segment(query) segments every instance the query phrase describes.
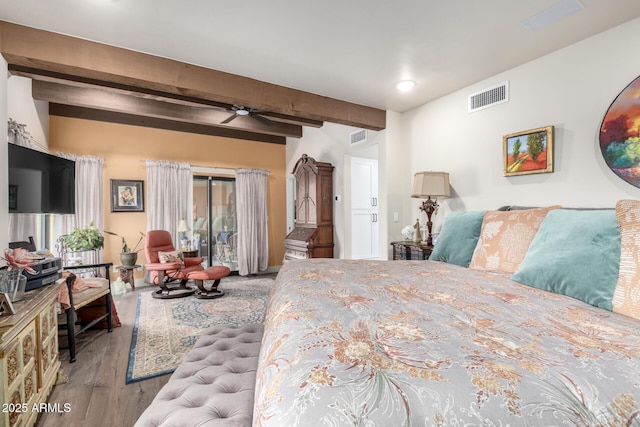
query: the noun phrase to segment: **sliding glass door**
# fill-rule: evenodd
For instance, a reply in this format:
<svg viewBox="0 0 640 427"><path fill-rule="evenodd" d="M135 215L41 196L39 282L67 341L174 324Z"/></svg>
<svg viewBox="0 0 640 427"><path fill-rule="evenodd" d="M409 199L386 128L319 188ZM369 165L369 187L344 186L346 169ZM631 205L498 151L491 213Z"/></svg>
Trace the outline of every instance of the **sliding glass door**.
<svg viewBox="0 0 640 427"><path fill-rule="evenodd" d="M233 271L237 271L237 228L235 190L235 178L200 176L193 176L193 216L194 220L193 229L194 242L199 251L199 256L205 257L206 266L217 265L226 265Z"/></svg>

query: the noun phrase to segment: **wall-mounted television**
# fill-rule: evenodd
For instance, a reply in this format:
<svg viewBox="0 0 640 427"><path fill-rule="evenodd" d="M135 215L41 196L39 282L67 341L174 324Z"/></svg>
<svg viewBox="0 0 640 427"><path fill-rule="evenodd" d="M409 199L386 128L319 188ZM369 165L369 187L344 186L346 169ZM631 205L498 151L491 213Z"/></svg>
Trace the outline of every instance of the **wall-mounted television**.
<svg viewBox="0 0 640 427"><path fill-rule="evenodd" d="M8 148L9 192L9 213L42 213L75 214L75 162L39 151L9 143Z"/></svg>

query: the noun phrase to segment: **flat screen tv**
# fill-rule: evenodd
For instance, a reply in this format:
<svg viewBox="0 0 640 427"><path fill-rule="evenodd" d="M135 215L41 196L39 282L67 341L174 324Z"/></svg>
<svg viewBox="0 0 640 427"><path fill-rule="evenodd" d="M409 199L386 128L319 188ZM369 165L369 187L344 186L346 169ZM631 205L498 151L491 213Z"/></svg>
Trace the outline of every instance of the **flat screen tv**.
<svg viewBox="0 0 640 427"><path fill-rule="evenodd" d="M8 143L9 194L9 213L42 213L75 214L75 162L39 151Z"/></svg>

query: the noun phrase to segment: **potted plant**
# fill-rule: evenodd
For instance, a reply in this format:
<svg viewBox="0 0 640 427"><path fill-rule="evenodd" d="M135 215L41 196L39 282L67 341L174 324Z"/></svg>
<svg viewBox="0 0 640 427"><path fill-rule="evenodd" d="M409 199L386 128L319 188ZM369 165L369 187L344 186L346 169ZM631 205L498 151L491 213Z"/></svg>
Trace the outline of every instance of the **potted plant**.
<svg viewBox="0 0 640 427"><path fill-rule="evenodd" d="M145 234L140 231L140 236L135 246L131 249L127 243L124 237L110 231L105 231L105 233L116 236L120 237L122 240L122 247L120 255L120 259L123 266L132 266L136 265L138 252L142 249L138 249L139 244L140 244L145 236Z"/></svg>
<svg viewBox="0 0 640 427"><path fill-rule="evenodd" d="M101 232L94 225L93 220L88 227L82 228L75 228L70 234L62 236L60 239L64 242L65 247L73 251L83 251L98 250L104 248L104 238Z"/></svg>

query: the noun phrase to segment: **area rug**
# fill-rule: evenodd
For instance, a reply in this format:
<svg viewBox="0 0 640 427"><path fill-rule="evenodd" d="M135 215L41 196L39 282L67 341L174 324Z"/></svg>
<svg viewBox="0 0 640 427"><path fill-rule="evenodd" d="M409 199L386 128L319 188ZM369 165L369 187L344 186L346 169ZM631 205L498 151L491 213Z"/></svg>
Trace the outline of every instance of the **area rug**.
<svg viewBox="0 0 640 427"><path fill-rule="evenodd" d="M203 330L211 326L222 324L239 325L262 322L269 293L274 283L272 279L259 278L247 280L223 282L218 288L226 293L223 297L209 300L190 297L171 299L156 299L151 296L154 289L147 292L141 292L138 296L136 318L133 331L126 380L127 384L171 373L176 369Z"/></svg>

